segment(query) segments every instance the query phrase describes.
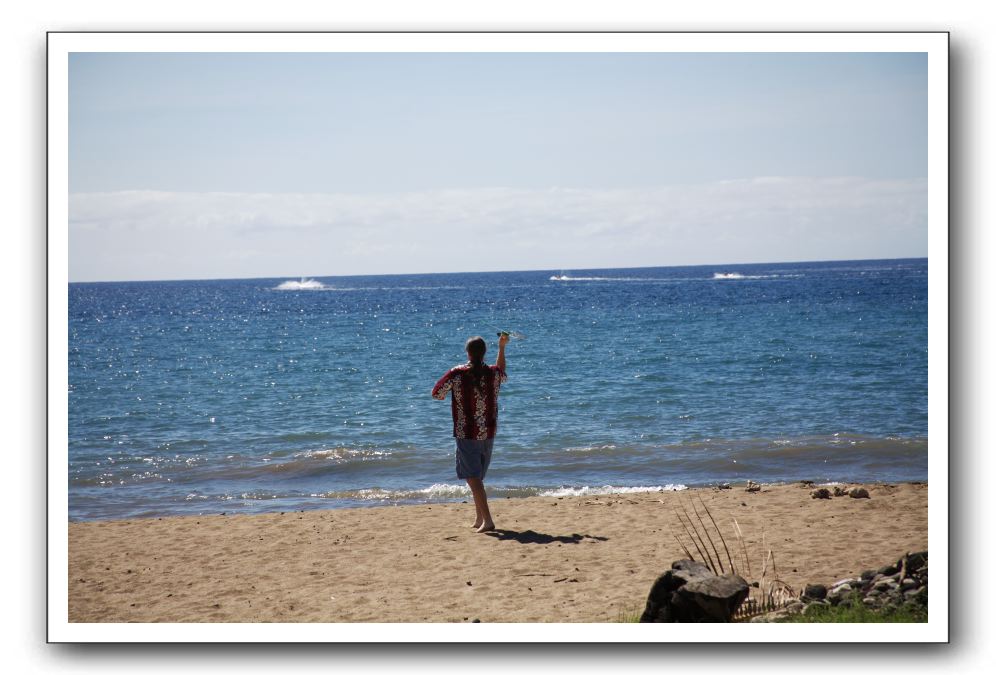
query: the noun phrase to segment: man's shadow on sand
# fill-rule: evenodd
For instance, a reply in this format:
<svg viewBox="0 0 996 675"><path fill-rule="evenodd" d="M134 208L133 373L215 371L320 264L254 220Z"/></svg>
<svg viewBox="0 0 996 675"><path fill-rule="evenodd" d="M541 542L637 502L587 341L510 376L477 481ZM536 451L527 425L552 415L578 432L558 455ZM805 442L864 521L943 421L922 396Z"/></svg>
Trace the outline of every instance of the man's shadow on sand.
<svg viewBox="0 0 996 675"><path fill-rule="evenodd" d="M607 537L577 534L558 536L536 532L532 530L518 531L498 529L484 533L490 536L502 540L509 540L524 544L548 544L555 543L576 544L585 540L606 541Z"/></svg>

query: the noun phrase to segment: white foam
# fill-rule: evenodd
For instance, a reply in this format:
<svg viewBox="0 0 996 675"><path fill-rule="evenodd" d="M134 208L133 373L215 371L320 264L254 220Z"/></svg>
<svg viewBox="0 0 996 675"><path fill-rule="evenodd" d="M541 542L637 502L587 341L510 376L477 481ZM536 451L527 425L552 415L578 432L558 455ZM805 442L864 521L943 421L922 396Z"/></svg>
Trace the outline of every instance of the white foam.
<svg viewBox="0 0 996 675"><path fill-rule="evenodd" d="M291 291L314 290L326 290L330 288L319 281L302 277L299 281L291 280L285 281L278 285L275 290Z"/></svg>
<svg viewBox="0 0 996 675"><path fill-rule="evenodd" d="M608 485L597 487L584 486L580 487L564 487L540 492L537 496L548 497L561 497L616 494L625 494L655 492L677 491L688 489L685 485L668 484L661 486L641 486L619 487Z"/></svg>
<svg viewBox="0 0 996 675"><path fill-rule="evenodd" d="M800 274L784 274L786 275L774 274L746 275L735 272L727 273L717 272L713 274L712 280L719 280L764 279L787 278L798 278L804 276Z"/></svg>
<svg viewBox="0 0 996 675"><path fill-rule="evenodd" d="M665 281L663 282L677 281L677 279L641 277L598 277L592 276L578 277L574 277L566 275L555 275L550 277L550 281L559 281L563 282L570 281L602 281L625 282L654 282Z"/></svg>
<svg viewBox="0 0 996 675"><path fill-rule="evenodd" d="M333 459L337 460L358 457L362 458L386 456L392 454L390 451L367 450L344 448L333 448L327 449L310 450L296 453L292 457L299 458L326 459Z"/></svg>
<svg viewBox="0 0 996 675"><path fill-rule="evenodd" d="M624 278L598 277L573 277L566 275L555 275L550 277L550 281L616 281L629 280Z"/></svg>
<svg viewBox="0 0 996 675"><path fill-rule="evenodd" d="M606 445L594 446L571 447L565 449L565 452L590 452L602 450L611 450L616 449L617 446L610 444L604 444Z"/></svg>
<svg viewBox="0 0 996 675"><path fill-rule="evenodd" d="M415 491L418 493L429 497L436 498L463 497L471 494L469 487L465 485L445 484L439 483L426 488Z"/></svg>

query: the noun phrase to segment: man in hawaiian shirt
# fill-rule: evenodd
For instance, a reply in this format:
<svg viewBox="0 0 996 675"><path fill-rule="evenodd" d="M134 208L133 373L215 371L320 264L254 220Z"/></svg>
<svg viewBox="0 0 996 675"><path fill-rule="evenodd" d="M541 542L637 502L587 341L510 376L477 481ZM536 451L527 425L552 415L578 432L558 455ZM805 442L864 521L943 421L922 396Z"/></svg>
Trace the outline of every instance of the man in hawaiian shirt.
<svg viewBox="0 0 996 675"><path fill-rule="evenodd" d="M495 530L483 482L491 459L493 443L497 428L498 396L501 384L507 379L505 368L505 347L509 340L508 334L502 333L499 339L499 351L494 367L483 363L487 347L485 340L480 335L468 339L465 346L469 362L451 368L434 386L431 396L442 401L450 391L453 423L453 434L456 440L456 477L466 480L474 498L476 517L473 527L478 533Z"/></svg>

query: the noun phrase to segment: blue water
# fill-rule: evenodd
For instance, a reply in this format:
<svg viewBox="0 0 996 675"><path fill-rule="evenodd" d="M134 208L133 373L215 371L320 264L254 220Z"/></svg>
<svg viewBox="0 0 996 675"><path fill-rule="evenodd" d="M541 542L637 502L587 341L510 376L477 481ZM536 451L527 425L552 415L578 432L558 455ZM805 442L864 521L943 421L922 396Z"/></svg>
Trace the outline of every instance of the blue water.
<svg viewBox="0 0 996 675"><path fill-rule="evenodd" d="M911 260L320 278L304 286L287 279L69 284L69 513L71 520L318 508L467 498L467 490L454 476L449 403L430 399L430 387L449 367L464 361L463 342L474 333L489 338L489 361L496 354L496 329L513 329L527 338L511 341L489 492L496 497L673 488L725 481L901 481L927 478L927 260Z"/></svg>

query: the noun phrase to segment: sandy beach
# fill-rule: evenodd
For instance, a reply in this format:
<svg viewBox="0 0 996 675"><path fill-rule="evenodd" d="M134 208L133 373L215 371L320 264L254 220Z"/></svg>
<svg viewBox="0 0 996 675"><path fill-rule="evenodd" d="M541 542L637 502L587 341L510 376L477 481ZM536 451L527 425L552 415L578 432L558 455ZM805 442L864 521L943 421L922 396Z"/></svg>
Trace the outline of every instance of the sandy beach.
<svg viewBox="0 0 996 675"><path fill-rule="evenodd" d="M497 531L482 535L472 531L473 505L457 503L245 515L213 515L118 521L73 522L69 527L69 617L72 622L465 622L607 622L640 612L653 581L674 560L685 557L671 532L682 532L673 510L683 502L689 510L702 499L732 545L734 517L742 530L756 578L763 550L771 549L781 579L798 590L806 583L828 583L893 561L906 552L927 549L927 484L864 484L871 498L811 499L809 487L798 484L764 486L760 492L746 493L743 487L614 495L492 500Z"/></svg>

